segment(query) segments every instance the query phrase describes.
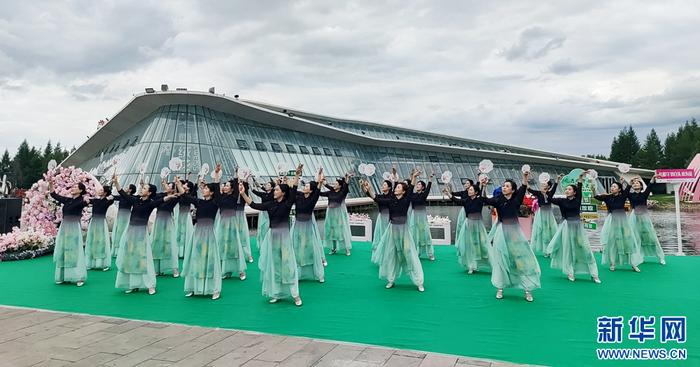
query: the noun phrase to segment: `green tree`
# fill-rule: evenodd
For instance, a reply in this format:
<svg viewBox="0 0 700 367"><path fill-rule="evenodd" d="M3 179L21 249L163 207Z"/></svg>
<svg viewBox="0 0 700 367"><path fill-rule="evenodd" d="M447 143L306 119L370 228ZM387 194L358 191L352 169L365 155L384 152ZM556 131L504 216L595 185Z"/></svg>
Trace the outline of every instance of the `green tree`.
<svg viewBox="0 0 700 367"><path fill-rule="evenodd" d="M617 137L613 139L611 146L610 160L612 161L628 163L636 167L638 163L638 159L637 155L641 147L633 127L631 125L628 127L624 127L619 133Z"/></svg>
<svg viewBox="0 0 700 367"><path fill-rule="evenodd" d="M663 147L661 142L655 130L653 128L647 136L644 145L639 152L637 156L638 157L637 164L640 168L653 169L660 168L665 161Z"/></svg>
<svg viewBox="0 0 700 367"><path fill-rule="evenodd" d="M68 157L69 153L68 151L61 146L60 142L57 144L54 149L52 158L56 160L58 162L56 163L60 163Z"/></svg>
<svg viewBox="0 0 700 367"><path fill-rule="evenodd" d="M674 133L669 133L665 141L665 148L664 152L665 158L665 166L672 168L686 168L694 156L700 152L700 128L694 117L691 121L687 121Z"/></svg>
<svg viewBox="0 0 700 367"><path fill-rule="evenodd" d="M20 145L16 154L12 161L12 169L16 186L22 188L28 188L42 177L42 173L44 172L43 161L41 154L36 148L30 147L25 139Z"/></svg>
<svg viewBox="0 0 700 367"><path fill-rule="evenodd" d="M8 150L6 149L0 160L0 180L3 175L8 175L11 179L12 171L12 161L9 154Z"/></svg>

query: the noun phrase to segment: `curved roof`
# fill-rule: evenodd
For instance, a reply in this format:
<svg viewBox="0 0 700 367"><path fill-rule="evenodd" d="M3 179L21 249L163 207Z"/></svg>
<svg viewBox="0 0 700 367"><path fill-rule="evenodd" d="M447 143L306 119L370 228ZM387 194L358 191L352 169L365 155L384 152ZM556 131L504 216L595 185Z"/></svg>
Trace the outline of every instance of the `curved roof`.
<svg viewBox="0 0 700 367"><path fill-rule="evenodd" d="M161 106L177 104L197 105L249 119L267 125L331 138L340 139L353 143L364 145L414 149L457 154L472 154L480 157L506 159L534 163L574 167L584 166L598 169L615 170L619 163L564 154L450 136L362 121L342 119L314 114L253 101L241 100L218 94L204 92L176 90L172 91L137 94L101 128L63 162L64 165L76 165L88 160L106 145L119 137ZM467 143L480 143L496 149L492 150L397 139L388 139L356 133L318 120L323 121L337 121L377 127L377 126L411 134L422 134L441 139L457 140ZM630 172L650 177L654 171L634 168Z"/></svg>

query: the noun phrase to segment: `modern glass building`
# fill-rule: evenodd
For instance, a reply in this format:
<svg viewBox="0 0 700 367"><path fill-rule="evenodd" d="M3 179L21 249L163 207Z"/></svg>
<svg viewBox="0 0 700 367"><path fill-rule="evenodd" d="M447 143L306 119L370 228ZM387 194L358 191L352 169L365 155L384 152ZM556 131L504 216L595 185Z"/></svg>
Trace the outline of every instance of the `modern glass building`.
<svg viewBox="0 0 700 367"><path fill-rule="evenodd" d="M218 162L222 163L225 177L233 176L234 167L247 167L261 179L277 176L279 167L290 169L299 162L305 164L304 177L311 178L322 165L327 177L342 176L346 171L357 170L359 163L374 163L377 173L370 179L376 184L381 182L383 173L396 166L401 176L406 177L412 168L419 166L428 174L434 170L437 176L448 170L453 172L453 183L476 177L478 164L483 159L490 159L496 168L488 175L497 182L510 178L519 178L522 164L530 164L534 174L547 171L553 177L560 173L568 173L574 168L592 168L597 170L603 184L617 176L617 163L532 149L437 134L368 122L335 118L252 101L246 101L212 93L177 90L139 94L63 162L63 166L74 165L90 171L97 176L109 175L115 169L123 184L136 182L142 167L148 182L159 182L161 171L174 156L184 161L184 168L176 174L183 175L188 171L196 175L204 162L213 167ZM653 171L633 169L632 173L651 178ZM351 185L351 197L363 196L358 185ZM440 188L434 184L431 194L440 196Z"/></svg>

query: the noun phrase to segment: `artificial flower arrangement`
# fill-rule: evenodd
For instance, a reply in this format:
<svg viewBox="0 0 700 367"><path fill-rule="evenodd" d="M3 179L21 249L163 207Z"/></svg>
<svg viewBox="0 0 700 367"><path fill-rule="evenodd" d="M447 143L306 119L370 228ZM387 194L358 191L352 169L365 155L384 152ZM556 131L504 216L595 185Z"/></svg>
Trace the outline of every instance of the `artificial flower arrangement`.
<svg viewBox="0 0 700 367"><path fill-rule="evenodd" d="M451 222L451 220L446 216L436 216L428 215L428 221L429 225L434 225L441 226L452 223Z"/></svg>
<svg viewBox="0 0 700 367"><path fill-rule="evenodd" d="M52 249L54 237L46 235L40 230L29 229L27 230L22 230L15 226L12 232L0 235L0 260L14 260L34 257L43 251Z"/></svg>
<svg viewBox="0 0 700 367"><path fill-rule="evenodd" d="M58 225L62 220L62 214L59 204L49 197L48 182L54 182L54 188L57 194L64 196L70 196L70 189L74 184L81 182L86 185L87 197L91 198L96 196L96 187L101 184L92 174L71 166L67 168L61 167L51 169L44 174L44 179L37 181L25 194L20 222L20 228L15 227L11 233L0 236L0 254L33 251L40 251L51 247L58 231ZM87 208L83 211L81 223L84 230L86 230L91 216L91 210Z"/></svg>
<svg viewBox="0 0 700 367"><path fill-rule="evenodd" d="M350 213L349 216L349 221L354 223L363 222L369 221L370 219L369 215L365 213Z"/></svg>

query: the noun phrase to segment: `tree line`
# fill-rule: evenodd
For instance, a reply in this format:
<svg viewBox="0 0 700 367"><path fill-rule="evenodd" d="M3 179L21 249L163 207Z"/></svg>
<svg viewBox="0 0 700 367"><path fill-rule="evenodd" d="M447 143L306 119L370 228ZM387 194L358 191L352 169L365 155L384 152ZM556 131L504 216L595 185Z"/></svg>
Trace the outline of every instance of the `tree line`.
<svg viewBox="0 0 700 367"><path fill-rule="evenodd" d="M69 156L70 152L62 147L60 143L53 145L50 140L43 149L32 146L31 148L25 139L20 145L15 155L11 157L7 149L4 152L0 161L0 181L5 174L8 180L16 187L26 189L41 178L44 172L46 172L48 164L52 159L59 163ZM74 147L71 152L76 149Z"/></svg>
<svg viewBox="0 0 700 367"><path fill-rule="evenodd" d="M602 155L586 155L586 157L628 163L635 167L650 169L665 168L686 168L695 155L700 153L700 128L694 117L693 119L682 124L675 132L668 133L663 143L654 129L647 135L643 144L641 144L632 126L627 126L620 130L619 134L613 139L609 157Z"/></svg>

